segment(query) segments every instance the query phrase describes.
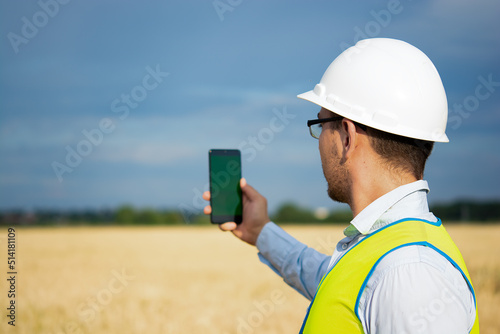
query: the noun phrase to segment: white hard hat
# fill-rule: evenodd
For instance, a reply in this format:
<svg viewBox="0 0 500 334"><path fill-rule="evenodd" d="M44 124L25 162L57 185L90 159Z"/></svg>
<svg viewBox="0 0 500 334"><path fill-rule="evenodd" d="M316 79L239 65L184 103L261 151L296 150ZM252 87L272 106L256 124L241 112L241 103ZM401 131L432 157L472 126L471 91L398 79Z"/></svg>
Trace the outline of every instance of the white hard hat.
<svg viewBox="0 0 500 334"><path fill-rule="evenodd" d="M339 55L328 67L319 84L311 91L298 95L299 98L307 100L358 123L386 132L412 138L436 142L449 142L445 133L448 111L446 95L440 76L430 59L419 49L403 41L386 38L363 39Z"/></svg>

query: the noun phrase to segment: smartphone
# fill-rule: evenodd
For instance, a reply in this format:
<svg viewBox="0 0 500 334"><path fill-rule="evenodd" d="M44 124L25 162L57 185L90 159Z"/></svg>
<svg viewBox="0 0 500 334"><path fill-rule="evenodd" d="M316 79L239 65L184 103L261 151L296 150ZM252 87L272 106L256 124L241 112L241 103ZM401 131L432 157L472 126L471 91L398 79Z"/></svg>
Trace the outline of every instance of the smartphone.
<svg viewBox="0 0 500 334"><path fill-rule="evenodd" d="M239 150L235 149L211 149L209 152L209 163L210 195L210 204L212 209L211 218L211 222L215 224L219 224L227 222L234 222L238 224L242 222L242 193L240 185L240 180L242 175L241 170L241 154Z"/></svg>

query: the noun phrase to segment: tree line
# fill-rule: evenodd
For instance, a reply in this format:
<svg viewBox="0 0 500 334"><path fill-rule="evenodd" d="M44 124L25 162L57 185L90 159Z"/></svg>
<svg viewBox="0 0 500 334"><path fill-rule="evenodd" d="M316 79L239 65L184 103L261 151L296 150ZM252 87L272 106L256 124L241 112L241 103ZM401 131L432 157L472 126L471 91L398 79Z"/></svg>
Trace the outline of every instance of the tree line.
<svg viewBox="0 0 500 334"><path fill-rule="evenodd" d="M41 209L32 211L16 210L6 210L0 211L0 225L10 226L15 225L35 225L39 226L48 225L175 225L192 224L197 225L210 224L209 217L200 212L191 212L187 214L179 210L171 209L137 208L130 205L125 205L115 209L100 209L71 210ZM449 203L439 203L430 206L431 211L445 222L470 222L475 223L500 222L500 201L473 201L462 200ZM347 209L334 210L320 209L314 210L290 201L279 206L271 215L271 219L277 223L304 224L308 223L323 224L333 224L338 223L345 224L352 220L352 213Z"/></svg>

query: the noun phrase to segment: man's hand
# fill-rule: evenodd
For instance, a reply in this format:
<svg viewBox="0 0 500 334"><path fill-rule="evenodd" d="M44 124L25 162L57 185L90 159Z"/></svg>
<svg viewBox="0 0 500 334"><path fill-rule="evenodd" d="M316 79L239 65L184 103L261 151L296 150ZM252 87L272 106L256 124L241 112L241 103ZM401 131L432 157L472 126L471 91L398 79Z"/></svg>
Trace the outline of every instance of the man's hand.
<svg viewBox="0 0 500 334"><path fill-rule="evenodd" d="M233 234L242 240L254 246L262 229L270 220L268 216L267 205L267 200L251 186L247 184L245 179L243 177L240 181L240 185L242 190L243 208L243 212L242 223L238 225L234 222L227 222L219 225L220 229L224 231L232 231ZM211 214L211 207L209 205L204 208L204 214ZM210 192L206 191L203 195L203 199L210 200Z"/></svg>

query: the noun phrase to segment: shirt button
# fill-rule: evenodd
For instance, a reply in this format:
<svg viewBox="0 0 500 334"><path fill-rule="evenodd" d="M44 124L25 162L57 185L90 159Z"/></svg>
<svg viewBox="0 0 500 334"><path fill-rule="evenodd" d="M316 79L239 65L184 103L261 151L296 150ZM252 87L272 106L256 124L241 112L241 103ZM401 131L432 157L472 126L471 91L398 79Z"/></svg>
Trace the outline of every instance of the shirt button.
<svg viewBox="0 0 500 334"><path fill-rule="evenodd" d="M345 242L343 245L342 243L342 249L345 250L349 247L348 246Z"/></svg>

